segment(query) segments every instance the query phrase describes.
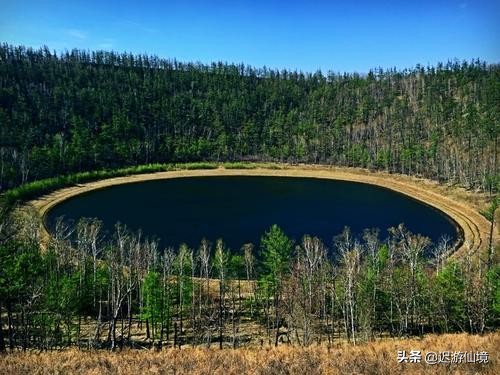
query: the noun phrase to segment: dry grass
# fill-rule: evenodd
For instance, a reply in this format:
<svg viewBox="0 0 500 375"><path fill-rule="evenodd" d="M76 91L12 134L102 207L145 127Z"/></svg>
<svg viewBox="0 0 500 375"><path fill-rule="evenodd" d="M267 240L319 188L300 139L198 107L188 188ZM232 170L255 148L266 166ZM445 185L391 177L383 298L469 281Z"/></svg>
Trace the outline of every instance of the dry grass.
<svg viewBox="0 0 500 375"><path fill-rule="evenodd" d="M325 346L317 346L302 348L284 346L277 348L222 350L197 348L193 349L170 349L159 352L140 350L129 350L117 353L102 351L81 351L74 349L44 353L16 353L0 357L0 374L139 374L143 373L164 374L356 374L500 374L500 362L497 350L500 346L500 333L493 333L483 336L474 336L465 334L445 335L430 335L422 339L394 340L387 339L380 341L354 346L339 343L329 349ZM449 351L474 352L485 351L489 353L489 364L472 363L427 365L424 360L418 364L397 362L397 350L421 350L423 354L430 351L439 352Z"/></svg>

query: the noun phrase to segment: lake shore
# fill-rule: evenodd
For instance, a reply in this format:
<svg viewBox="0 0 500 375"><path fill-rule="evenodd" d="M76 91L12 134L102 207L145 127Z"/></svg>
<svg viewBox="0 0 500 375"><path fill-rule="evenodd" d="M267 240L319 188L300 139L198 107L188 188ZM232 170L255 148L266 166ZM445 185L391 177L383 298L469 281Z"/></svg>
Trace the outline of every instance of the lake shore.
<svg viewBox="0 0 500 375"><path fill-rule="evenodd" d="M464 190L460 188L442 185L433 181L402 175L383 172L372 172L362 169L333 167L310 165L281 165L279 169L274 168L228 169L221 167L216 169L182 170L141 174L105 179L72 186L60 189L25 203L29 206L33 206L43 219L52 207L74 196L94 190L122 184L161 179L212 176L247 176L302 177L339 180L365 183L383 187L406 195L444 212L458 225L463 240L452 256L459 257L465 253L469 247L474 252L485 247L488 242L490 224L479 212L484 202L484 197ZM41 234L42 242L46 244L50 236L44 226ZM495 241L499 235L495 230Z"/></svg>

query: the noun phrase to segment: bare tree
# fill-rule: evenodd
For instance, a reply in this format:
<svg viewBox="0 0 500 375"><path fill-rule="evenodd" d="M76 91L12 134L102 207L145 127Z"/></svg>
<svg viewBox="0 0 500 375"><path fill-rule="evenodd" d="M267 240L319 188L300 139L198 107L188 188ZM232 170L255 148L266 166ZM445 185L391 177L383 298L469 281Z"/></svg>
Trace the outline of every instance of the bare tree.
<svg viewBox="0 0 500 375"><path fill-rule="evenodd" d="M210 278L212 265L211 264L211 243L204 238L201 242L198 253L198 258L200 266L199 269L199 284L198 315L197 319L201 322L198 324L203 325L201 334L207 339L207 346L210 342L211 332L210 320L209 318L211 314L210 303Z"/></svg>
<svg viewBox="0 0 500 375"><path fill-rule="evenodd" d="M312 326L316 317L314 302L319 299L321 290L317 289L319 279L321 275L320 269L326 256L326 250L319 238L307 236L303 237L301 246L297 248L299 249L298 261L299 265L298 267L299 273L303 274L301 284L305 285L305 303L303 315L303 325L302 329L303 335L302 341L304 345L310 345L312 338Z"/></svg>
<svg viewBox="0 0 500 375"><path fill-rule="evenodd" d="M344 300L342 305L344 316L346 335L356 345L357 308L356 303L356 292L361 259L361 245L353 238L349 228L345 227L341 235L334 239L334 243L340 258L341 268L339 274L342 283L344 294Z"/></svg>
<svg viewBox="0 0 500 375"><path fill-rule="evenodd" d="M355 241L352 247L349 251L349 246L343 246L341 252L341 260L342 268L341 279L343 283L344 291L345 295L344 300L346 315L350 330L350 338L355 346L356 344L356 320L357 322L356 313L357 315L356 306L356 289L357 277L359 272L360 262L360 245Z"/></svg>
<svg viewBox="0 0 500 375"><path fill-rule="evenodd" d="M195 278L196 266L198 258L199 257L195 257L194 252L190 250L189 257L189 265L191 272L191 284L192 288L191 293L191 320L192 342L192 346L194 347L196 343L197 322L196 321L196 303L195 282Z"/></svg>
<svg viewBox="0 0 500 375"><path fill-rule="evenodd" d="M377 229L368 229L364 231L363 236L365 247L366 248L368 253L371 257L373 259L375 258L376 254L379 249L380 245L379 234L379 230Z"/></svg>
<svg viewBox="0 0 500 375"><path fill-rule="evenodd" d="M380 271L380 265L379 252L380 246L379 233L379 229L368 229L363 232L364 246L368 255L368 266L369 270L367 273L372 275L370 281L372 285L370 296L366 300L367 305L364 307L363 322L364 330L367 336L367 338L373 334L373 330L376 319L376 314L377 300L376 302L377 291L379 287L378 282Z"/></svg>
<svg viewBox="0 0 500 375"><path fill-rule="evenodd" d="M13 213L13 219L19 223L19 229L16 234L27 245L31 247L36 247L40 246L41 241L41 219L39 215L36 210L32 207L22 207L24 208Z"/></svg>
<svg viewBox="0 0 500 375"><path fill-rule="evenodd" d="M204 238L201 243L198 256L200 263L200 280L202 280L201 285L205 284L205 288L201 290L200 297L200 312L202 303L201 300L203 294L208 298L209 288L211 269L211 246L209 242Z"/></svg>
<svg viewBox="0 0 500 375"><path fill-rule="evenodd" d="M248 285L251 291L250 300L250 316L253 316L253 311L255 292L255 283L253 279L254 277L255 258L253 254L254 247L252 243L248 243L243 245L242 249L243 249L245 265L246 277Z"/></svg>
<svg viewBox="0 0 500 375"><path fill-rule="evenodd" d="M176 265L178 296L178 302L177 319L179 323L179 331L180 335L184 335L184 319L183 321L184 313L185 298L186 286L186 277L190 274L189 270L189 266L191 257L192 250L188 248L186 244L181 244L178 254L176 258ZM177 344L181 347L181 341L173 343Z"/></svg>
<svg viewBox="0 0 500 375"><path fill-rule="evenodd" d="M228 260L228 255L223 242L220 238L216 243L216 247L214 259L216 269L217 269L219 281L219 348L222 349L223 347L224 317L225 311L225 293L227 272Z"/></svg>
<svg viewBox="0 0 500 375"><path fill-rule="evenodd" d="M171 279L175 257L174 250L170 248L165 249L161 258L162 268L162 294L161 323L160 339L159 344L159 348L161 349L164 339L165 333L166 331L166 340L168 345L170 331L172 302L171 299Z"/></svg>
<svg viewBox="0 0 500 375"><path fill-rule="evenodd" d="M100 243L102 241L100 234L102 227L102 222L97 219L82 218L78 221L76 229L77 231L77 243L80 250L83 254L88 254L92 257L93 265L93 300L94 308L96 305L96 294L97 272L97 264L98 258L102 250Z"/></svg>
<svg viewBox="0 0 500 375"><path fill-rule="evenodd" d="M69 264L72 254L71 240L75 230L74 226L70 225L65 222L63 216L56 219L55 229L50 239L49 247L55 252L56 256L56 261L58 272L61 265L64 264Z"/></svg>
<svg viewBox="0 0 500 375"><path fill-rule="evenodd" d="M441 236L437 245L433 249L433 254L434 258L433 260L436 267L436 275L443 269L445 259L449 253L450 249L451 238L447 235Z"/></svg>
<svg viewBox="0 0 500 375"><path fill-rule="evenodd" d="M429 246L430 242L429 238L419 235L415 235L408 231L402 223L398 227L389 229L394 241L396 242L400 252L403 264L408 267L410 275L406 288L408 296L409 302L405 304L405 331L409 333L409 323L414 330L415 328L415 323L420 321L419 317L418 304L420 297L420 286L417 282L417 277L421 264L421 256L425 249Z"/></svg>
<svg viewBox="0 0 500 375"><path fill-rule="evenodd" d="M108 247L108 251L106 255L109 266L110 280L110 298L109 302L110 306L110 326L108 336L110 340L110 347L112 351L116 348L116 323L122 307L123 302L132 291L135 286L135 282L131 274L127 268L130 264L130 252L126 251L126 247L129 237L121 226L117 226L116 235L116 242Z"/></svg>

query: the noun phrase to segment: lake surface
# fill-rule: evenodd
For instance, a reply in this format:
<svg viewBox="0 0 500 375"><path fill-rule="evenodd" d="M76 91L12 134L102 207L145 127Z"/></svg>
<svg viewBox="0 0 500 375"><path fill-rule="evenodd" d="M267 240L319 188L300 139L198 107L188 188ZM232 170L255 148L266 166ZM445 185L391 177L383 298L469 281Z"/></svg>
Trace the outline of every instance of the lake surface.
<svg viewBox="0 0 500 375"><path fill-rule="evenodd" d="M214 243L217 238L222 238L231 249L239 249L244 243L251 242L258 245L262 234L273 224L278 224L288 236L298 241L305 234L319 236L327 246L331 247L333 236L340 234L345 226L349 226L354 234L360 235L365 228L379 228L382 238L386 237L388 228L403 223L413 232L428 236L436 243L444 233L455 240L458 234L454 223L444 214L404 195L379 187L359 183L321 179L285 177L223 176L217 177L195 177L167 179L120 185L94 191L74 197L54 207L47 216L48 227L53 228L56 218L64 215L66 222L76 221L82 217L96 217L102 220L107 231L112 232L115 222L121 222L134 231L141 229L145 235L159 237L161 247L176 246L185 241L190 247L197 248L203 236Z"/></svg>

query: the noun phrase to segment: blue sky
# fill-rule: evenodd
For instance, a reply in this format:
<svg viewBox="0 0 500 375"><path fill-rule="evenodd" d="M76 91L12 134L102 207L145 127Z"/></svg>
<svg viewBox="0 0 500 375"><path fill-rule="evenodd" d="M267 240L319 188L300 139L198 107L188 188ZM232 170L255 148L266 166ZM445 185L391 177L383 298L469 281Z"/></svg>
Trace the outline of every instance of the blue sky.
<svg viewBox="0 0 500 375"><path fill-rule="evenodd" d="M98 49L144 53L186 61L200 61L206 63L214 61L241 62L254 66L307 71L366 72L371 68L412 67L419 63L425 65L453 59L468 60L479 58L491 63L500 63L500 0L480 1L465 0L451 1L429 0L397 1L384 0L374 1L237 1L120 1L90 0L42 1L0 0L0 41L36 47L45 45L58 51L75 48L93 50Z"/></svg>

